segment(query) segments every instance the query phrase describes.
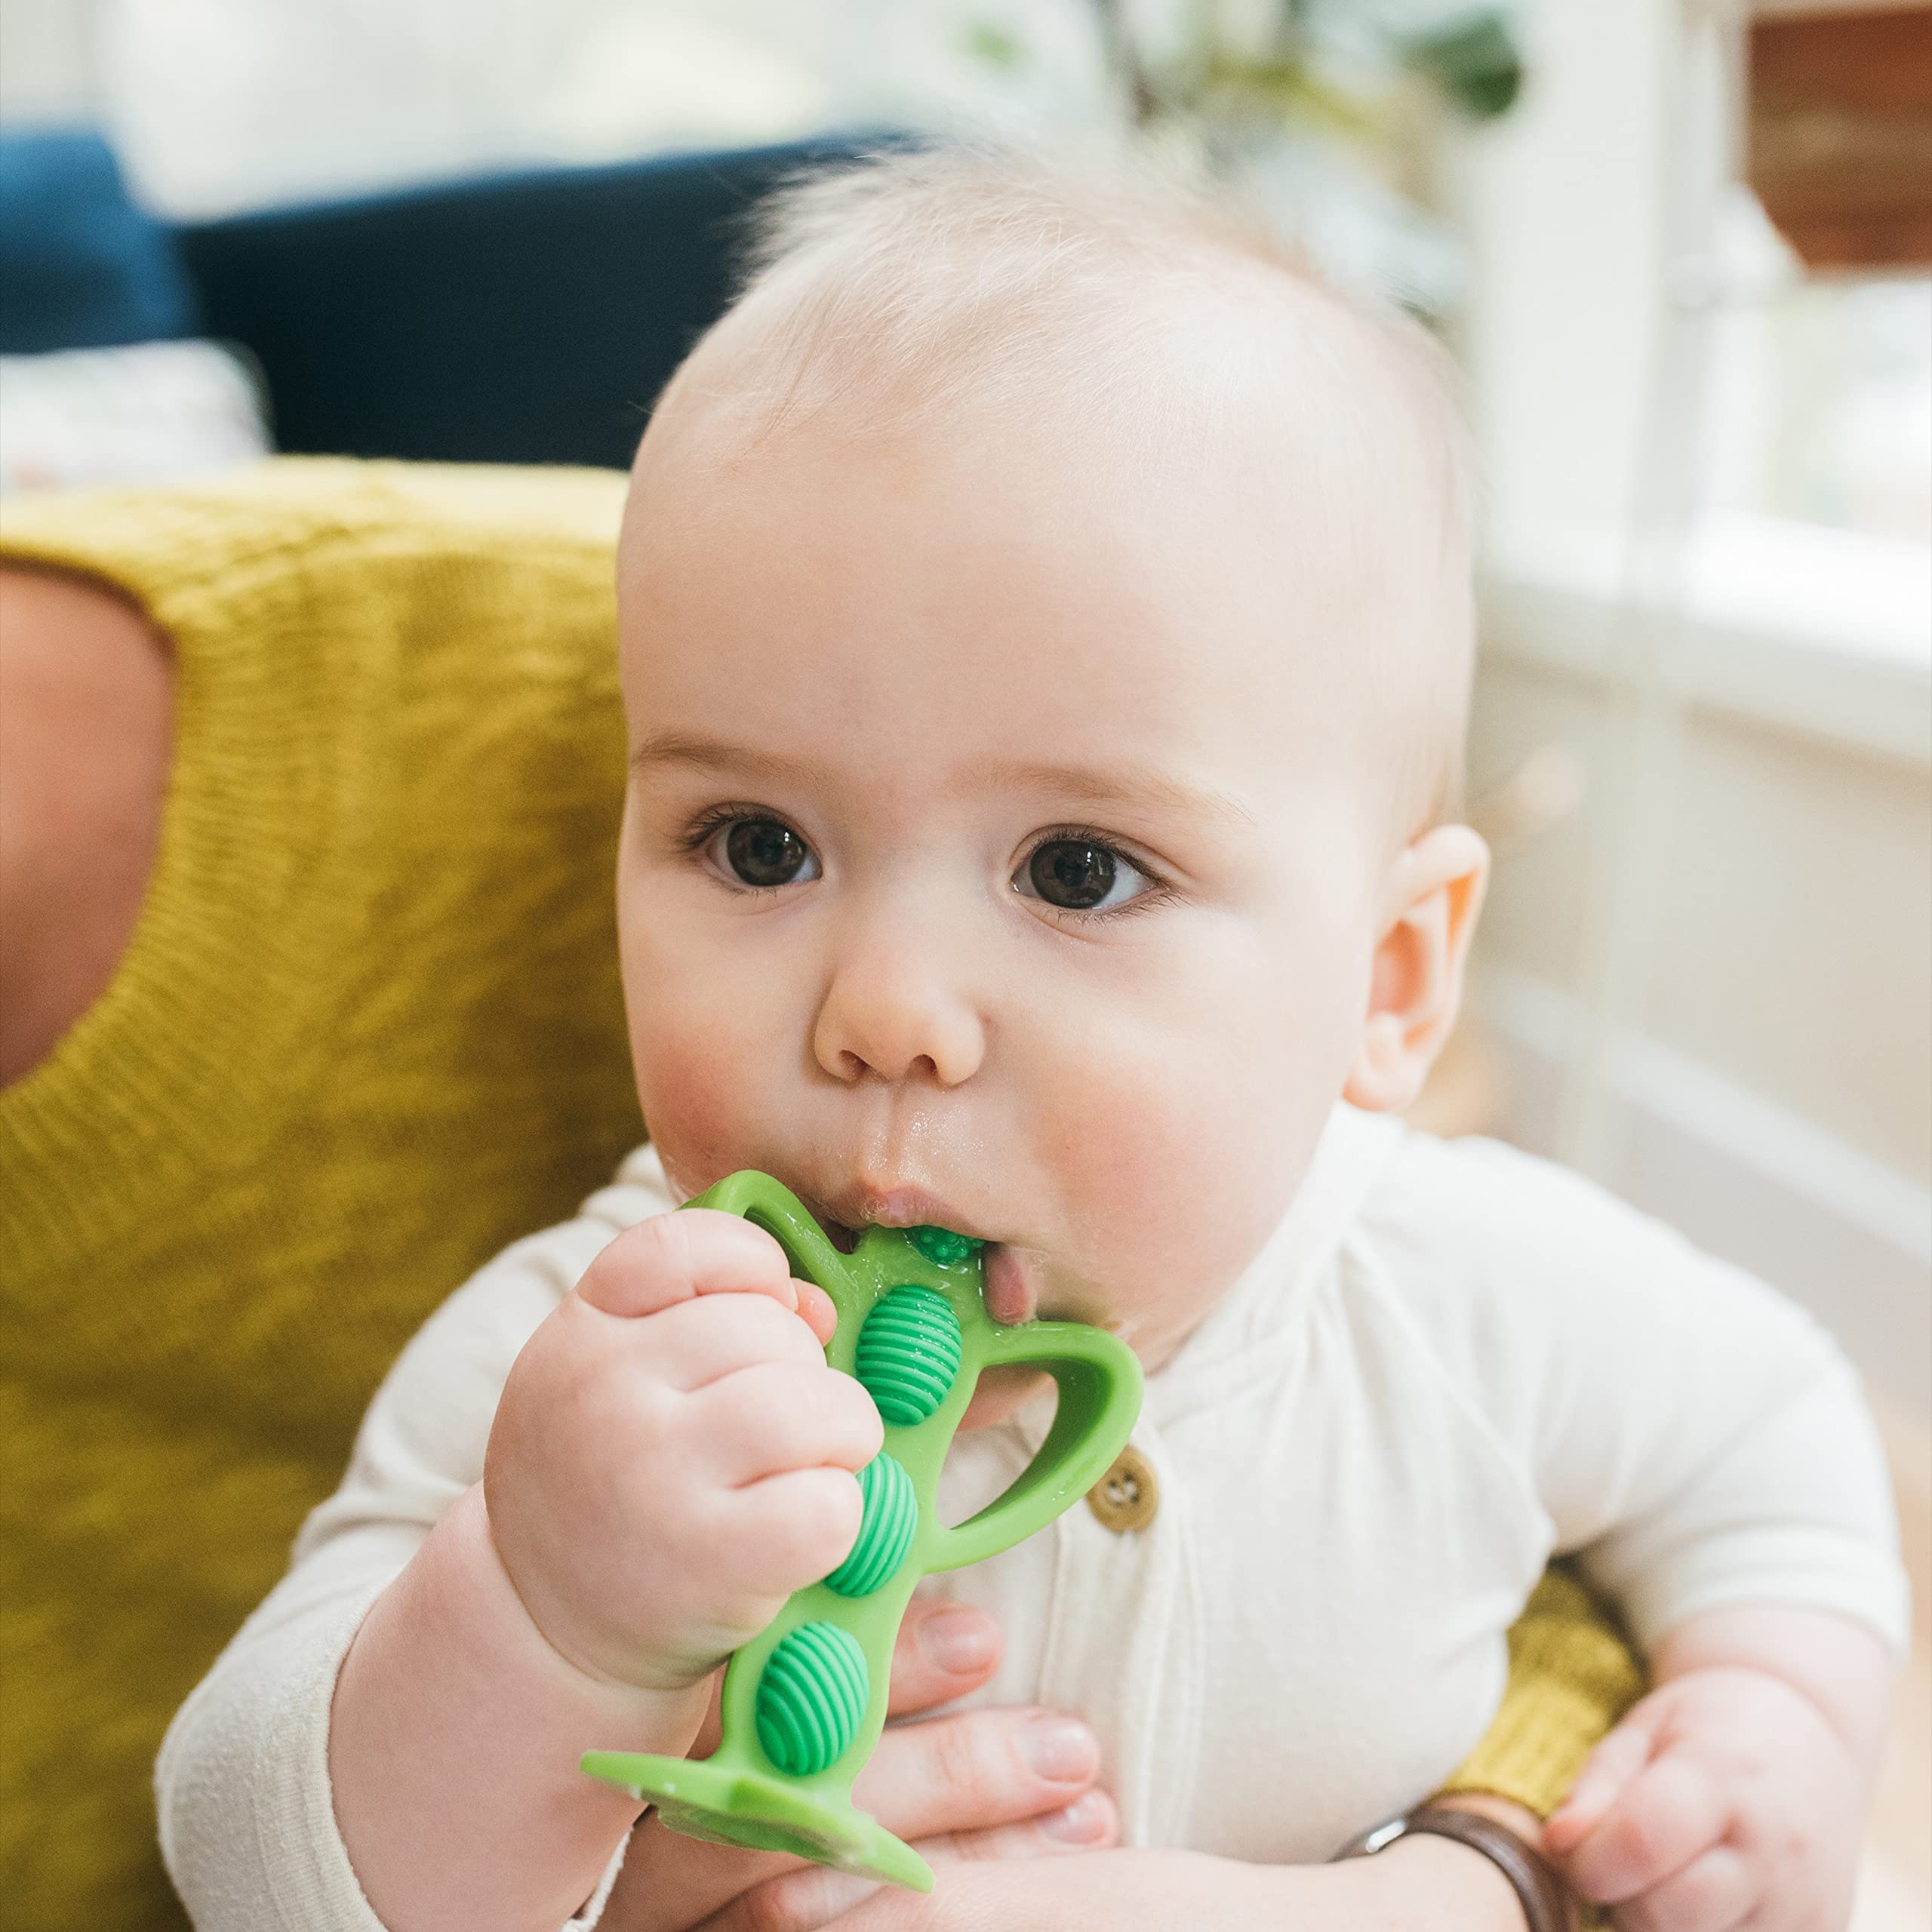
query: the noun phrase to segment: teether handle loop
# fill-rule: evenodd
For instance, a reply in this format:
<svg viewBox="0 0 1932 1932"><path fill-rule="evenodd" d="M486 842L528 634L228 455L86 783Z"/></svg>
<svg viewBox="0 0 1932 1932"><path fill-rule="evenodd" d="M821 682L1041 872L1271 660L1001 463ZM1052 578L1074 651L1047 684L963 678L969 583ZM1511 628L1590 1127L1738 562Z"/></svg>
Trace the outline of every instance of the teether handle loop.
<svg viewBox="0 0 1932 1932"><path fill-rule="evenodd" d="M979 1562L1017 1543L1050 1523L1100 1478L1124 1447L1140 1410L1143 1379L1137 1359L1124 1343L1104 1331L1075 1323L1035 1321L995 1331L980 1366L1035 1365L1051 1374L1059 1387L1058 1407L1046 1439L1028 1467L995 1502L954 1528L939 1530L924 1551L924 1567L930 1571L949 1571Z"/></svg>

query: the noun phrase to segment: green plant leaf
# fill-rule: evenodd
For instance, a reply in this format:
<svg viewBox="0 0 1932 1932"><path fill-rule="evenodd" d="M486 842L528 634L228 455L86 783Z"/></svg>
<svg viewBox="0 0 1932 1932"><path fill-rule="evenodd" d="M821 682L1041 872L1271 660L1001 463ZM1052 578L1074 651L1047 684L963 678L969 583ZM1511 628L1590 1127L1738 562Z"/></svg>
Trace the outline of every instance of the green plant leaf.
<svg viewBox="0 0 1932 1932"><path fill-rule="evenodd" d="M1493 119L1507 112L1519 96L1524 70L1506 14L1500 9L1486 8L1409 38L1401 44L1401 57L1407 66L1433 79L1454 104L1477 120Z"/></svg>
<svg viewBox="0 0 1932 1932"><path fill-rule="evenodd" d="M962 41L966 52L988 65L1008 72L1024 65L1027 50L1020 37L1011 29L994 23L982 20L968 23L963 29Z"/></svg>

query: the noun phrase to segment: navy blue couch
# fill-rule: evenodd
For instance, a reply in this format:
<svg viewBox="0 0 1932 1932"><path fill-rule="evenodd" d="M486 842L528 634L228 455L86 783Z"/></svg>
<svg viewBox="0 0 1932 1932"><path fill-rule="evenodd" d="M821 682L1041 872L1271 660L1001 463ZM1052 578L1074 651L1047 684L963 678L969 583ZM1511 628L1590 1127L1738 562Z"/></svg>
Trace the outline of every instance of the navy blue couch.
<svg viewBox="0 0 1932 1932"><path fill-rule="evenodd" d="M736 235L747 210L776 180L804 166L850 155L864 141L851 135L729 152L671 155L616 165L514 171L196 223L158 223L128 199L109 149L91 131L12 135L0 141L0 353L202 334L242 343L260 364L269 393L276 447L286 451L440 460L628 465L654 398L693 339L722 309L729 291Z"/></svg>

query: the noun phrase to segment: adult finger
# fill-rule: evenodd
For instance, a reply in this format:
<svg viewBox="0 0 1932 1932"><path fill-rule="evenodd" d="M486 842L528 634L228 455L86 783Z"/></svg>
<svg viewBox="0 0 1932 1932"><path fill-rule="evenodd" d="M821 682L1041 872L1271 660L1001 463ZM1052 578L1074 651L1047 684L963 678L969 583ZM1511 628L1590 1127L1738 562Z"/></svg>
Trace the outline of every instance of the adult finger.
<svg viewBox="0 0 1932 1932"><path fill-rule="evenodd" d="M1117 1841L1120 1823L1117 1808L1109 1795L1096 1787L1057 1810L1025 1822L921 1841L918 1847L935 1864L945 1860L980 1860L1030 1857L1106 1848Z"/></svg>
<svg viewBox="0 0 1932 1932"><path fill-rule="evenodd" d="M907 1840L1020 1822L1060 1809L1091 1786L1100 1773L1100 1747L1092 1732L1075 1717L1043 1709L997 1707L930 1718L888 1728L854 1785L854 1801L894 1834Z"/></svg>
<svg viewBox="0 0 1932 1932"><path fill-rule="evenodd" d="M883 1422L876 1404L856 1378L827 1368L822 1361L809 1366L794 1362L761 1362L731 1372L694 1394L694 1420L703 1433L712 1470L722 1484L737 1489L787 1472L828 1466L857 1472L878 1455L883 1443Z"/></svg>
<svg viewBox="0 0 1932 1932"><path fill-rule="evenodd" d="M643 1317L696 1296L724 1292L764 1293L795 1312L800 1305L798 1289L783 1247L772 1235L741 1217L712 1210L690 1209L654 1216L621 1232L592 1260L577 1284L576 1292L582 1300L604 1312L624 1318Z"/></svg>
<svg viewBox="0 0 1932 1932"><path fill-rule="evenodd" d="M888 1715L896 1717L916 1713L966 1694L988 1681L997 1669L1002 1649L1001 1632L993 1617L977 1607L934 1597L914 1595L897 1633L892 1661Z"/></svg>
<svg viewBox="0 0 1932 1932"><path fill-rule="evenodd" d="M767 1879L733 1898L693 1929L693 1932L821 1932L881 1888L878 1881L824 1867L806 1865Z"/></svg>
<svg viewBox="0 0 1932 1932"><path fill-rule="evenodd" d="M818 1867L806 1867L764 1881L704 1921L697 1932L824 1932L880 1888L873 1881ZM915 1847L938 1870L947 1862L1039 1857L1102 1849L1118 1838L1118 1816L1110 1799L1100 1792L1089 1792L1072 1804L1038 1820L966 1833L950 1833L915 1841ZM913 1896L901 1899L906 1927L916 1929L934 1909Z"/></svg>
<svg viewBox="0 0 1932 1932"><path fill-rule="evenodd" d="M1758 1890L1749 1864L1740 1852L1726 1844L1709 1850L1652 1891L1620 1907L1616 1916L1619 1932L1732 1932L1746 1924L1756 1900Z"/></svg>
<svg viewBox="0 0 1932 1932"><path fill-rule="evenodd" d="M1715 1784L1704 1768L1679 1754L1666 1753L1645 1767L1586 1839L1561 1862L1572 1887L1597 1903L1617 1904L1651 1891L1723 1840L1728 1818Z"/></svg>

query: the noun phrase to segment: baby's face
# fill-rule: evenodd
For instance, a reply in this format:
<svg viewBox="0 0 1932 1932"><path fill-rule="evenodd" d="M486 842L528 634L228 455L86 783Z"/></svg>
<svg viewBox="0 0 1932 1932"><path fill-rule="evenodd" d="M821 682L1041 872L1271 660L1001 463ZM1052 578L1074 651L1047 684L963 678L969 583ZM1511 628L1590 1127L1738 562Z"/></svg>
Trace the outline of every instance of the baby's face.
<svg viewBox="0 0 1932 1932"><path fill-rule="evenodd" d="M635 1072L648 1126L681 1195L745 1167L772 1172L832 1226L934 1223L986 1239L995 1317L1066 1316L1111 1325L1157 1367L1254 1257L1293 1192L1353 1060L1367 991L1380 836L1358 747L1327 691L1347 657L1337 602L1310 571L1302 600L1273 518L1264 526L1239 488L1149 480L1126 460L1068 460L1002 433L843 445L802 430L719 466L644 455L620 565L622 647L633 764L620 858L619 918Z"/></svg>

